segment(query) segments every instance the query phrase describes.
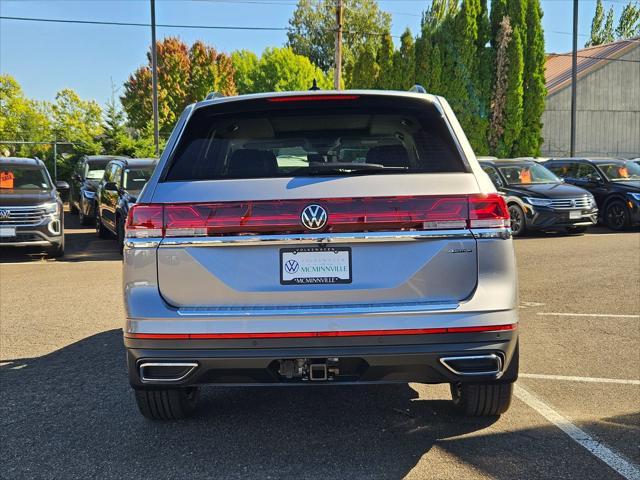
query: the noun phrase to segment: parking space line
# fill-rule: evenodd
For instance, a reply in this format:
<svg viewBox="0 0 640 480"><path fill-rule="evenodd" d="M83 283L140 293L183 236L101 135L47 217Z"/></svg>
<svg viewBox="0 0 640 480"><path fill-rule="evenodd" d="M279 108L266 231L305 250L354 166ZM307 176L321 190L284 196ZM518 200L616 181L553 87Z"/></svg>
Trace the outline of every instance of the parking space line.
<svg viewBox="0 0 640 480"><path fill-rule="evenodd" d="M558 316L581 317L590 317L613 318L640 318L640 315L628 314L601 314L581 313L577 313L543 312L538 312L537 315L544 316Z"/></svg>
<svg viewBox="0 0 640 480"><path fill-rule="evenodd" d="M580 382L601 383L626 384L633 385L640 385L640 380L626 379L619 379L605 378L591 377L569 376L555 375L539 374L519 373L519 377L524 378L570 381Z"/></svg>
<svg viewBox="0 0 640 480"><path fill-rule="evenodd" d="M628 480L640 480L640 469L622 456L600 442L596 440L583 430L575 425L536 396L516 383L514 391L515 396L537 412L560 429L574 441L590 452L593 455L605 463L622 476Z"/></svg>

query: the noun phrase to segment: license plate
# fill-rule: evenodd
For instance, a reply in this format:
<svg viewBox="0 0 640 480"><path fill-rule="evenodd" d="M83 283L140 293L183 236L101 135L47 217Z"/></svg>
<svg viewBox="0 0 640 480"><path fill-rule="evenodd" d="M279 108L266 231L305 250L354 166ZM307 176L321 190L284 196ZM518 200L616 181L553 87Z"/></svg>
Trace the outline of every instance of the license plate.
<svg viewBox="0 0 640 480"><path fill-rule="evenodd" d="M0 227L0 237L15 237L16 235L16 231L15 227Z"/></svg>
<svg viewBox="0 0 640 480"><path fill-rule="evenodd" d="M346 284L352 282L351 271L351 247L332 247L328 248L316 247L304 247L302 248L285 248L280 250L280 281L281 285L328 284Z"/></svg>
<svg viewBox="0 0 640 480"><path fill-rule="evenodd" d="M569 214L569 219L578 219L582 218L582 211L578 210L579 211L570 211Z"/></svg>

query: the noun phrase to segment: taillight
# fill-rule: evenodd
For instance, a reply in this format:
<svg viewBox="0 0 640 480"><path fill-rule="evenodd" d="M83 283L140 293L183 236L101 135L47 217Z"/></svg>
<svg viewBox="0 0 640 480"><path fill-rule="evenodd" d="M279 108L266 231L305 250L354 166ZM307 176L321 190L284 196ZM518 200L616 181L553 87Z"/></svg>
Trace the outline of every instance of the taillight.
<svg viewBox="0 0 640 480"><path fill-rule="evenodd" d="M508 225L508 212L503 198L495 194L480 196L446 196L386 197L228 202L181 204L140 204L133 206L129 213L126 226L126 236L130 238L211 236L264 234L373 232L378 231L410 231L504 227ZM327 221L324 227L310 232L302 223L301 218L303 210L311 204L320 204L327 214Z"/></svg>
<svg viewBox="0 0 640 480"><path fill-rule="evenodd" d="M486 195L473 195L469 197L469 228L499 228L509 226L509 215L507 206L503 197L498 194L490 194Z"/></svg>
<svg viewBox="0 0 640 480"><path fill-rule="evenodd" d="M163 213L164 207L161 205L152 205L138 204L131 207L128 213L125 229L125 236L129 238L137 238L160 237L164 235L163 222Z"/></svg>

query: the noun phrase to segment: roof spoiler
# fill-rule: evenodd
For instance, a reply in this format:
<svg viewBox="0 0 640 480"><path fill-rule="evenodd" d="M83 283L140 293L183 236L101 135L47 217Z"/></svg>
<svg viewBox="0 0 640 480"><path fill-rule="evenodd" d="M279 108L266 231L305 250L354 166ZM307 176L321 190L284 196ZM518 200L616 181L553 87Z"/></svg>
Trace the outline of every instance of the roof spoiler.
<svg viewBox="0 0 640 480"><path fill-rule="evenodd" d="M219 92L210 92L205 98L205 100L211 100L219 98L223 98L226 96Z"/></svg>
<svg viewBox="0 0 640 480"><path fill-rule="evenodd" d="M426 94L427 93L426 89L422 86L418 84L416 84L410 88L409 91L410 92Z"/></svg>

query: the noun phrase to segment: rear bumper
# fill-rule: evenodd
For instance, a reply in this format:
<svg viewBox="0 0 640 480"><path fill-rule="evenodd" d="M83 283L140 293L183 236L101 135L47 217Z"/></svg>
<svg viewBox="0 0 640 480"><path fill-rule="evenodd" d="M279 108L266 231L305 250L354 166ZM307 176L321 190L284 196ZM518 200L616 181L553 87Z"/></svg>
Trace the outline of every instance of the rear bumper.
<svg viewBox="0 0 640 480"><path fill-rule="evenodd" d="M125 337L130 384L135 388L148 387L179 387L208 384L229 385L290 385L412 382L425 383L476 382L513 382L517 377L517 361L512 362L518 339L517 330L494 332L433 335L402 335L335 338L259 339L226 340L144 340ZM325 363L329 360L338 373L323 381L315 381L301 377L288 379L282 372L282 360L302 360L318 364ZM498 371L487 373L462 373L445 365L443 357L494 356L500 359ZM141 365L162 363L192 365L176 373L174 379L141 378Z"/></svg>

